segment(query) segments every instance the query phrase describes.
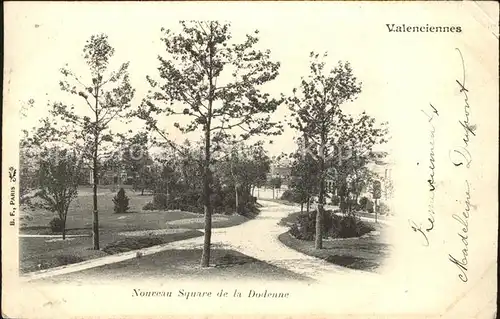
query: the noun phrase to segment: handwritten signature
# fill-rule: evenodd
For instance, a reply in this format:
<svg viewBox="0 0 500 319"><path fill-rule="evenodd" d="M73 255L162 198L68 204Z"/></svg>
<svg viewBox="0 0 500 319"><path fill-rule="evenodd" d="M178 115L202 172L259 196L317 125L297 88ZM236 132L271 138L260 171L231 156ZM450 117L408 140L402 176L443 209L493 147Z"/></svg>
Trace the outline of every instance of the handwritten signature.
<svg viewBox="0 0 500 319"><path fill-rule="evenodd" d="M458 276L462 282L468 282L467 272L468 258L468 228L469 224L468 221L470 214L470 209L471 205L470 200L470 186L468 181L466 179L466 193L465 208L462 213L462 216L455 214L452 215L453 219L455 219L460 224L462 228L461 232L457 233L460 238L463 245L462 254L462 258L460 261L450 254L448 255L449 261L456 265L460 271Z"/></svg>
<svg viewBox="0 0 500 319"><path fill-rule="evenodd" d="M466 87L466 82L465 63L461 52L457 47L456 49L461 56L463 74L462 81L456 80L457 84L459 85L460 93L462 93L464 98L464 111L465 119L462 121L458 121L464 130L464 134L463 141L465 145L464 147L458 147L450 151L449 156L452 163L456 166L461 166L465 164L468 169L472 161L472 157L470 153L467 148L469 145L470 135L475 136L476 134L475 132L476 126L471 124L469 120L470 114L470 108L469 99L468 95L469 91Z"/></svg>
<svg viewBox="0 0 500 319"><path fill-rule="evenodd" d="M429 178L427 181L429 188L430 195L428 207L427 211L428 215L427 222L428 222L427 227L422 228L422 224L418 225L412 220L409 221L410 226L414 232L420 233L425 241L424 245L429 247L429 240L426 234L434 229L435 219L434 217L435 213L434 209L435 193L436 188L435 183L435 168L436 170L435 161L435 137L436 129L433 123L435 116L439 116L438 110L430 103L431 111L430 116L425 110L421 110L426 116L428 120L430 127L430 139L429 168Z"/></svg>
<svg viewBox="0 0 500 319"><path fill-rule="evenodd" d="M470 124L469 118L470 116L470 107L468 95L469 91L466 86L465 67L465 63L461 51L457 48L459 54L462 62L462 66L463 74L462 81L456 80L464 99L464 120L458 122L464 130L464 135L462 139L464 145L454 149L449 153L451 162L455 167L459 167L463 165L467 168L469 168L472 161L472 156L468 148L471 136L476 136L475 131L475 126ZM448 260L453 264L457 266L460 271L458 275L459 279L464 283L468 281L467 270L469 252L468 247L468 235L471 200L470 183L466 178L465 207L461 215L453 214L452 217L461 226L461 231L457 233L460 239L462 247L462 258L458 259L451 254L448 254Z"/></svg>

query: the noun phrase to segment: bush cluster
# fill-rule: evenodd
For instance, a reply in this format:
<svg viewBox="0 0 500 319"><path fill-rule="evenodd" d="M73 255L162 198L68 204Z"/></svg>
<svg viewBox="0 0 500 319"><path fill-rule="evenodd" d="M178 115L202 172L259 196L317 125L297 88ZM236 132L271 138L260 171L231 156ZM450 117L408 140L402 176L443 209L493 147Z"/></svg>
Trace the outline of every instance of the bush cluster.
<svg viewBox="0 0 500 319"><path fill-rule="evenodd" d="M288 189L283 192L281 196L281 199L284 200L291 202L297 203L301 203L303 199L300 194L300 193L292 189Z"/></svg>
<svg viewBox="0 0 500 319"><path fill-rule="evenodd" d="M144 210L154 210L159 209L151 202L147 203L143 206L142 210L143 209Z"/></svg>
<svg viewBox="0 0 500 319"><path fill-rule="evenodd" d="M51 229L52 232L57 233L62 232L64 225L63 226L63 222L59 217L55 217L50 221L49 225Z"/></svg>
<svg viewBox="0 0 500 319"><path fill-rule="evenodd" d="M337 206L341 205L340 204L340 197L338 196L333 196L332 199L332 205Z"/></svg>
<svg viewBox="0 0 500 319"><path fill-rule="evenodd" d="M129 208L129 199L126 195L125 192L126 191L122 188L121 187L117 194L113 199L114 207L114 212L118 214L122 214L127 212Z"/></svg>
<svg viewBox="0 0 500 319"><path fill-rule="evenodd" d="M358 209L366 211L370 213L374 213L375 206L373 201L366 197L362 197L359 202ZM383 202L379 202L377 210L378 213L383 215L385 214L389 214L390 212L388 205Z"/></svg>
<svg viewBox="0 0 500 319"><path fill-rule="evenodd" d="M382 202L380 203L379 204L378 209L378 213L383 215L391 213L390 212L390 210L388 205Z"/></svg>
<svg viewBox="0 0 500 319"><path fill-rule="evenodd" d="M323 228L322 232L324 238L341 238L358 237L371 231L375 229L374 228L363 222L357 217L352 214L341 216L336 214L331 211L324 211L323 220ZM315 227L316 215L316 211L299 215L295 223L290 228L290 234L298 239L305 240L314 240L316 233Z"/></svg>
<svg viewBox="0 0 500 319"><path fill-rule="evenodd" d="M167 195L163 193L158 193L154 195L153 202L146 204L143 208L143 210L171 210L175 209L197 213L204 214L204 207L202 190L198 189L194 189L183 192ZM213 213L220 214L233 214L236 210L236 202L234 189L229 187L223 188L216 188L210 196L210 200L213 208ZM239 194L239 207L238 211L242 216L250 216L256 214L256 198L243 193L244 194Z"/></svg>

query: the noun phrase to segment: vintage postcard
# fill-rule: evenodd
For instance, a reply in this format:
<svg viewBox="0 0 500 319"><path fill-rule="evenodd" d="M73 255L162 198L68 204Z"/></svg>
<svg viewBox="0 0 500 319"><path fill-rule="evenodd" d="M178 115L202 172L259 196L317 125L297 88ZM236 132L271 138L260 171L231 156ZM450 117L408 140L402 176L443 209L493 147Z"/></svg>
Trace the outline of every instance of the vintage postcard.
<svg viewBox="0 0 500 319"><path fill-rule="evenodd" d="M493 1L423 2L252 2L9 2L5 4L2 165L2 316L8 318L153 318L184 317L383 318L492 318L496 317L497 282L499 66L498 3Z"/></svg>

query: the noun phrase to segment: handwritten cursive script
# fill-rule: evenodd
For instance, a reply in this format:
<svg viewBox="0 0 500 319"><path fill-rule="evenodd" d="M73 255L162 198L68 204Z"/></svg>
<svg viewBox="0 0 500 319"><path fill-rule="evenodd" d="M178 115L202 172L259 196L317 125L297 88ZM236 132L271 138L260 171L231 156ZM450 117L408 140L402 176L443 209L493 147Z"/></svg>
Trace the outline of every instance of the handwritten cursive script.
<svg viewBox="0 0 500 319"><path fill-rule="evenodd" d="M453 214L452 218L458 222L462 228L457 234L459 236L463 246L462 251L462 257L460 260L456 258L450 254L448 255L449 261L456 265L460 272L458 276L461 281L466 282L468 281L467 271L468 259L468 233L469 227L468 221L470 214L470 209L471 205L470 200L470 186L468 181L466 179L466 192L465 207L461 215Z"/></svg>
<svg viewBox="0 0 500 319"><path fill-rule="evenodd" d="M434 115L439 116L438 110L431 104L430 105L432 111L431 116L423 110L421 111L427 116L430 127L430 144L429 167L430 171L429 178L427 181L430 187L429 191L434 192L435 188L435 183L434 179L435 171L435 134L436 130L433 123Z"/></svg>
<svg viewBox="0 0 500 319"><path fill-rule="evenodd" d="M459 92L463 94L464 102L464 118L462 121L458 121L464 131L462 139L464 145L455 148L449 153L450 159L455 168L461 167L470 168L472 160L472 155L468 148L471 136L475 136L475 126L471 125L469 120L470 116L470 107L468 95L469 91L466 86L466 80L465 63L461 51L457 48L457 50L461 58L463 74L462 81L456 80L456 81L459 86ZM461 226L461 231L456 234L460 237L461 247L461 257L459 260L451 254L448 254L448 260L458 268L459 272L458 277L464 283L468 281L467 270L468 270L469 256L468 244L469 237L468 233L469 229L469 224L471 201L470 182L465 178L466 187L465 196L465 207L461 214L453 214L452 217Z"/></svg>
<svg viewBox="0 0 500 319"><path fill-rule="evenodd" d="M436 188L435 183L435 168L436 170L435 161L435 137L436 129L434 125L433 121L439 114L437 109L433 105L429 103L431 110L430 114L424 110L420 110L426 115L430 128L430 136L429 169L429 178L427 181L429 188L430 195L429 200L427 211L428 215L427 221L427 226L423 228L422 224L418 225L413 221L409 219L409 225L413 231L422 235L424 240L423 243L425 246L429 246L429 240L426 234L434 229L435 218L434 217L435 213L434 209L435 193Z"/></svg>
<svg viewBox="0 0 500 319"><path fill-rule="evenodd" d="M459 125L460 124L464 130L464 135L463 140L465 144L465 147L468 147L470 139L470 133L474 136L476 135L474 131L475 131L475 126L470 124L469 120L470 114L470 109L468 93L470 91L466 88L465 71L465 63L461 52L457 47L456 49L460 55L462 63L463 76L462 81L456 80L457 84L459 85L460 91L463 95L464 99L464 117L465 117L463 121L459 121Z"/></svg>

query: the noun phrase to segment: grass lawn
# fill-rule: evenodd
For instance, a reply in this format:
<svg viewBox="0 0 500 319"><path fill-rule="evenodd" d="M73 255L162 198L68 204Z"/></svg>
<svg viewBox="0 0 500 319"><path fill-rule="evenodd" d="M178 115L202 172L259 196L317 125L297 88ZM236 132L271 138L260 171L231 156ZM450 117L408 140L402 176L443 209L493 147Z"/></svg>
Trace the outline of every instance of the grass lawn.
<svg viewBox="0 0 500 319"><path fill-rule="evenodd" d="M152 195L142 195L131 190L126 190L126 194L129 198L130 213L120 214L115 214L113 210L114 205L112 199L116 192L106 188L101 188L98 193L99 222L100 234L100 246L102 250L108 245L121 241L122 245L141 248L152 246L160 243L188 238L203 235L195 229L202 229L204 225L203 215L175 210L176 211L143 211L142 207L147 203L152 201ZM88 237L68 238L64 241L58 238L20 237L20 269L23 273L82 261L88 259L105 256L107 252L90 250L92 243L91 235L93 218L92 214L93 204L92 188L86 187L81 187L77 198L71 204L67 219L67 235L79 234L88 235ZM50 220L55 217L55 213L41 209L32 210L24 205L21 209L21 222L20 233L30 235L44 235L53 234L49 226ZM243 223L249 219L240 215L213 215L212 228L229 227ZM123 232L154 230L168 230L172 230L172 234L165 234L155 239L142 241L136 238L126 241L128 235ZM119 250L128 248L116 248Z"/></svg>
<svg viewBox="0 0 500 319"><path fill-rule="evenodd" d="M152 201L152 195L147 195L143 196L130 190L126 194L129 198L130 213L122 214L115 214L113 210L114 206L112 200L116 193L109 191L101 191L98 197L99 221L99 225L101 229L133 230L165 228L166 222L185 218L200 217L195 213L176 211L142 211L142 207L147 203ZM79 196L71 203L68 214L67 221L68 234L77 233L81 233L83 229L91 230L93 219L93 197L91 192L87 191L80 191ZM51 219L55 217L55 213L41 209L34 210L23 207L21 213L22 218L21 233L43 233L47 234L51 232L48 226Z"/></svg>
<svg viewBox="0 0 500 319"><path fill-rule="evenodd" d="M376 230L361 237L354 238L326 239L323 240L323 249L318 250L314 248L314 241L310 241L300 240L294 237L288 232L281 234L278 238L282 243L291 248L308 255L323 259L334 264L354 269L377 272L385 258L389 255L391 246L386 239L385 233L388 227L382 224L362 221L371 225ZM301 213L297 212L289 215L281 220L280 224L284 226L288 226L292 224Z"/></svg>
<svg viewBox="0 0 500 319"><path fill-rule="evenodd" d="M183 230L170 233L159 235L127 236L127 234L107 232L101 233L100 240L101 250L92 250L92 237L86 237L68 238L64 241L58 238L20 238L20 272L23 273L75 263L90 259L102 257L108 255L152 246L204 235L202 232L194 230Z"/></svg>
<svg viewBox="0 0 500 319"><path fill-rule="evenodd" d="M264 280L268 281L289 280L309 281L311 279L274 266L232 250L212 248L211 253L211 267L202 269L199 265L201 254L201 249L177 250L170 250L117 263L107 265L69 274L46 279L42 281L56 282L67 281L74 283L82 282L86 283L93 280L100 282L111 280L143 280L147 279L180 280Z"/></svg>
<svg viewBox="0 0 500 319"><path fill-rule="evenodd" d="M172 228L201 229L204 224L203 215L194 213L175 210L167 211L161 210L143 211L142 207L147 203L152 201L152 195L142 195L129 190L125 193L129 198L130 213L122 214L115 214L113 210L114 205L112 199L116 194L104 188L98 195L99 223L100 229L104 231L108 230L117 231L146 230ZM92 212L93 208L93 197L90 189L83 189L79 191L79 196L71 203L67 219L67 234L90 234L93 220ZM51 219L55 217L54 213L46 210L38 209L34 210L24 206L21 210L21 222L20 233L25 234L53 234L48 226ZM217 215L213 215L213 228L236 226L250 219L240 215Z"/></svg>

